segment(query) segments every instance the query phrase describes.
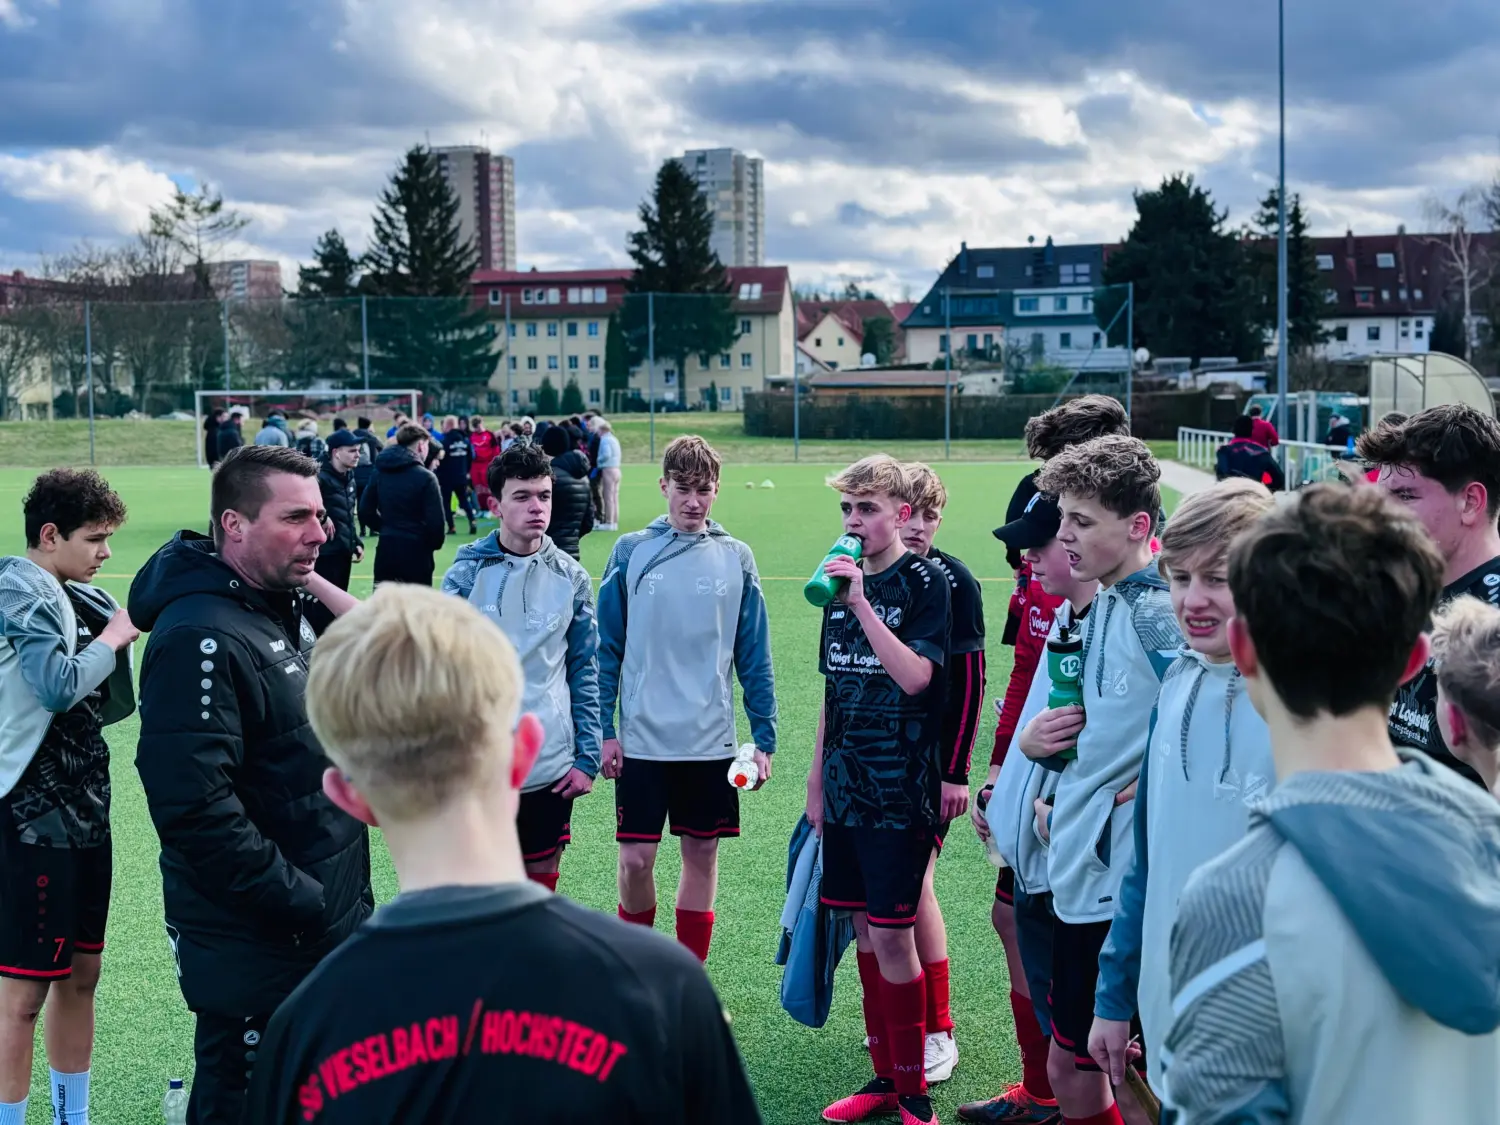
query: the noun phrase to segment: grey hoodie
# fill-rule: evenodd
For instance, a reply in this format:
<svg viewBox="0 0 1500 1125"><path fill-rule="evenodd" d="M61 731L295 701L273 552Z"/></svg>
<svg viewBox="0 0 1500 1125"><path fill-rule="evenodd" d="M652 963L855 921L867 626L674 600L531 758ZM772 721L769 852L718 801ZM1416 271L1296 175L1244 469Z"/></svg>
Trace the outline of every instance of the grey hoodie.
<svg viewBox="0 0 1500 1125"><path fill-rule="evenodd" d="M1182 896L1170 946L1174 1020L1165 1047L1166 1099L1176 1124L1289 1122L1310 1125L1497 1125L1500 1113L1500 801L1414 751L1399 769L1374 773L1326 772L1294 774L1255 810L1247 838L1195 873Z"/></svg>
<svg viewBox="0 0 1500 1125"><path fill-rule="evenodd" d="M460 548L442 583L442 592L465 598L501 627L518 652L525 682L521 711L534 713L544 726L545 742L522 788L526 793L552 786L574 767L593 778L598 772L602 754L598 689L598 641L591 581L585 569L544 536L539 550L530 556L513 556L500 546L498 529L480 540Z"/></svg>
<svg viewBox="0 0 1500 1125"><path fill-rule="evenodd" d="M1134 801L1116 805L1116 796L1138 778L1160 682L1182 642L1166 586L1154 563L1097 593L1085 623L1082 684L1086 722L1077 742L1077 757L1064 767L1056 791L1049 852L1049 876L1056 916L1070 925L1112 920L1121 880L1132 859Z"/></svg>
<svg viewBox="0 0 1500 1125"><path fill-rule="evenodd" d="M768 754L775 752L777 712L766 609L751 549L710 520L701 534L680 533L662 516L642 530L619 538L608 562L599 595L600 692L604 737L615 737L615 708L619 705L619 737L626 757L662 761L734 758L737 742L731 669L738 673L754 745Z"/></svg>

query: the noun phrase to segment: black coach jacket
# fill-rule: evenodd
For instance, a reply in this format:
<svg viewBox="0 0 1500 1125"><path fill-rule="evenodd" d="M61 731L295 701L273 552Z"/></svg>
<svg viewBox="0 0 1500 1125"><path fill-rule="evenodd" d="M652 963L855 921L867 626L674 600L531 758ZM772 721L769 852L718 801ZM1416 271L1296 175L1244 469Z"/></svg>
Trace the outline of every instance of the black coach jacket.
<svg viewBox="0 0 1500 1125"><path fill-rule="evenodd" d="M576 560L580 559L581 539L593 530L594 514L591 493L587 477L587 463L583 455L574 451L551 459L553 486L553 500L552 513L547 532L558 548Z"/></svg>
<svg viewBox="0 0 1500 1125"><path fill-rule="evenodd" d="M333 526L333 535L321 548L321 553L327 555L351 555L364 544L358 533L357 518L358 498L353 470L347 473L338 472L331 463L325 462L320 467L318 481L325 511Z"/></svg>
<svg viewBox="0 0 1500 1125"><path fill-rule="evenodd" d="M334 806L322 792L322 774L329 764L308 722L304 704L308 654L316 638L302 611L303 595L251 589L213 551L211 539L183 531L148 560L132 584L128 605L133 622L150 633L140 674L141 725L136 763L160 842L166 922L186 1002L194 1010L246 1016L270 1012L321 959L369 915L373 907L366 827Z"/></svg>

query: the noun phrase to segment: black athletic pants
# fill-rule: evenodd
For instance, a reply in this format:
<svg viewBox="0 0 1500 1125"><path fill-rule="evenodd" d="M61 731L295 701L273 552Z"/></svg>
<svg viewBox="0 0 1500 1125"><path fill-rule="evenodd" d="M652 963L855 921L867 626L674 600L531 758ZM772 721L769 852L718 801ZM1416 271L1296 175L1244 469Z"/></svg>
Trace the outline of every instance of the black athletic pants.
<svg viewBox="0 0 1500 1125"><path fill-rule="evenodd" d="M435 570L434 551L415 539L385 534L380 536L375 556L373 577L377 585L383 582L402 582L431 586Z"/></svg>
<svg viewBox="0 0 1500 1125"><path fill-rule="evenodd" d="M454 529L455 519L452 500L457 497L459 506L473 525L476 515L473 505L472 496L468 480L459 481L441 481L443 510L450 530Z"/></svg>
<svg viewBox="0 0 1500 1125"><path fill-rule="evenodd" d="M251 1125L245 1120L246 1102L250 1075L261 1040L272 1013L246 1017L235 1017L199 1011L194 1036L195 1073L190 1087L187 1125Z"/></svg>
<svg viewBox="0 0 1500 1125"><path fill-rule="evenodd" d="M342 551L330 553L321 550L315 565L315 571L341 590L348 590L353 562L351 553ZM319 635L332 623L333 615L321 602L312 602L307 605L305 616Z"/></svg>

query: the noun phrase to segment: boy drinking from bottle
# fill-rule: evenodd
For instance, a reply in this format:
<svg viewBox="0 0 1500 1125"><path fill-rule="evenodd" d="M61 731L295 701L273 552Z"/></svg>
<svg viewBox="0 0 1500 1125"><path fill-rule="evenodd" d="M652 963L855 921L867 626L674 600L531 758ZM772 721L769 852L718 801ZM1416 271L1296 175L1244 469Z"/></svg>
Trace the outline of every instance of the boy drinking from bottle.
<svg viewBox="0 0 1500 1125"><path fill-rule="evenodd" d="M985 691L985 634L982 596L979 584L961 560L932 546L947 502L946 489L938 475L927 465L916 461L907 465L907 497L913 512L900 537L909 551L937 565L950 587L950 628L946 672L946 696L940 737L942 774L940 818L935 835L936 846L925 873L917 912L914 935L926 985L926 1033L924 1063L928 1083L947 1081L959 1061L950 1009L950 985L946 926L934 889L934 865L951 822L968 811L968 774Z"/></svg>
<svg viewBox="0 0 1500 1125"><path fill-rule="evenodd" d="M819 661L826 684L808 783L807 816L824 841L822 903L853 912L865 1019L875 1077L857 1092L830 1105L822 1115L829 1122L857 1122L873 1115L899 1113L903 1125L924 1125L935 1121L924 1074L926 984L913 930L923 882L933 851L942 807L944 674L949 642L950 586L939 566L908 551L900 537L912 514L906 471L893 457L876 455L857 462L828 482L839 495L844 532L862 541L862 558L836 557L826 562L825 572L845 586L824 612Z"/></svg>
<svg viewBox="0 0 1500 1125"><path fill-rule="evenodd" d="M1178 899L1192 872L1236 843L1248 831L1251 803L1266 795L1275 779L1268 730L1249 699L1229 648L1228 627L1236 612L1228 583L1229 549L1236 537L1254 526L1274 505L1270 492L1260 482L1231 478L1183 500L1163 532L1159 568L1169 583L1171 599L1186 645L1164 678L1134 805L1134 857L1120 889L1118 908L1101 954L1089 1053L1117 1086L1123 1083L1132 1017L1138 1012L1152 1087L1162 1090L1161 1050L1171 1018L1171 994L1165 958Z"/></svg>
<svg viewBox="0 0 1500 1125"><path fill-rule="evenodd" d="M1182 640L1166 585L1157 571L1151 543L1160 507L1160 469L1144 442L1114 435L1076 445L1050 460L1041 472L1040 488L1057 496L1062 519L1057 538L1067 551L1072 576L1080 581L1097 580L1100 587L1084 626L1082 677L1084 705L1040 712L1017 745L1032 759L1052 757L1076 744L1076 755L1062 767L1050 820L1048 870L1054 915L1051 1002L1053 1037L1048 1070L1064 1123L1071 1125L1122 1125L1110 1082L1087 1052L1093 1019L1099 955L1115 911L1121 879L1133 853L1133 798L1159 685Z"/></svg>

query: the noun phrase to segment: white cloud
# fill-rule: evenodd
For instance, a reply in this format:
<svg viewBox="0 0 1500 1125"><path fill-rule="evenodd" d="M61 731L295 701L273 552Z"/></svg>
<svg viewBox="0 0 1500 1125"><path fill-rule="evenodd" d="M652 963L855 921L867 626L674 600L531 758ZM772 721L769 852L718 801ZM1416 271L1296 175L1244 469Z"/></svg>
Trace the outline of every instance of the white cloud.
<svg viewBox="0 0 1500 1125"><path fill-rule="evenodd" d="M175 186L167 174L149 167L143 160L124 158L108 148L55 150L27 156L0 154L0 184L9 194L23 200L60 205L103 219L123 236L137 230L146 222L150 209L170 196Z"/></svg>

